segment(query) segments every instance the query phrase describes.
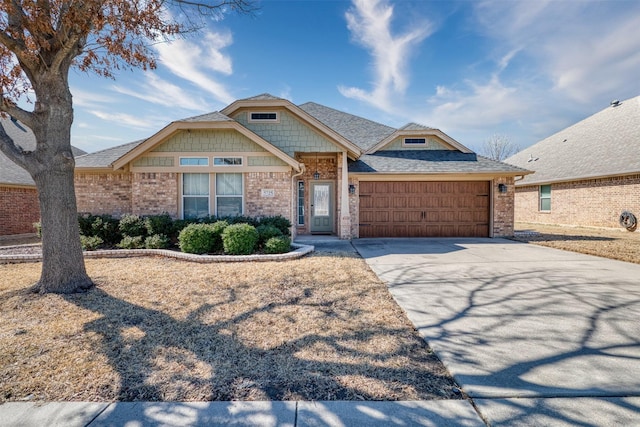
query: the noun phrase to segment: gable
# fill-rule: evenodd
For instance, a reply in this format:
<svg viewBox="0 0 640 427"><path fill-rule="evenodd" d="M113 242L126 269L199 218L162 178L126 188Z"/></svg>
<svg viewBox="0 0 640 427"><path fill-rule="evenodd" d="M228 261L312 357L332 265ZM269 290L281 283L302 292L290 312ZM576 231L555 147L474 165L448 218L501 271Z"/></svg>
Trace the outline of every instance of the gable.
<svg viewBox="0 0 640 427"><path fill-rule="evenodd" d="M338 145L312 128L286 109L273 109L275 108L261 109L257 108L255 109L243 110L238 112L232 116L237 122L254 132L290 156L294 156L296 152L337 152L342 151ZM249 119L251 113L262 113L277 113L277 121L256 122Z"/></svg>
<svg viewBox="0 0 640 427"><path fill-rule="evenodd" d="M178 132L170 137L164 142L153 148L150 152L258 152L263 152L267 151L244 135L232 129L204 129L202 130L183 130Z"/></svg>

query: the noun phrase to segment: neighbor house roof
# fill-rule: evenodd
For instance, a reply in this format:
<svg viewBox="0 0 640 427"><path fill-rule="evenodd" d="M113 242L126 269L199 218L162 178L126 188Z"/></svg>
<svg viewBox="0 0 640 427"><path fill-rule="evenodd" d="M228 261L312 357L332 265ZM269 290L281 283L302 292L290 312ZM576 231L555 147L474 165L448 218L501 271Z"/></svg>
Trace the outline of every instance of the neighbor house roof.
<svg viewBox="0 0 640 427"><path fill-rule="evenodd" d="M24 186L34 186L35 184L28 172L13 162L0 151L0 185L4 184ZM36 141L32 130L13 118L0 118L0 122L9 136L13 139L14 143L26 151L34 150L36 146ZM78 156L86 154L83 150L72 146L72 152L74 156Z"/></svg>
<svg viewBox="0 0 640 427"><path fill-rule="evenodd" d="M109 148L103 150L77 157L76 160L76 168L109 168L119 159L134 149L145 141L144 139Z"/></svg>
<svg viewBox="0 0 640 427"><path fill-rule="evenodd" d="M528 170L486 158L473 153L468 153L452 150L389 150L364 155L354 162L349 163L349 173L409 174L413 173L444 174L454 174L467 173L480 174L523 175L531 172Z"/></svg>
<svg viewBox="0 0 640 427"><path fill-rule="evenodd" d="M613 176L640 173L640 156L637 151L640 143L640 96L620 102L613 102L609 107L525 149L505 160L506 162L535 171L535 173L524 178L516 185L529 185Z"/></svg>

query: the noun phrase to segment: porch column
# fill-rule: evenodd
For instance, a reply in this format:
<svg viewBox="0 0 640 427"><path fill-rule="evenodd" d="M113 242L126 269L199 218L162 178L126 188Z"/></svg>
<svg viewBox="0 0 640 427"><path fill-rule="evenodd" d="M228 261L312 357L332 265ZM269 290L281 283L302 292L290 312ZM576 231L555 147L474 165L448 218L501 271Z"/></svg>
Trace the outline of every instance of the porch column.
<svg viewBox="0 0 640 427"><path fill-rule="evenodd" d="M341 212L339 237L342 239L351 239L351 218L349 210L349 195L348 190L349 186L348 177L348 165L347 158L348 160L347 152L342 152L342 163L341 186L340 212Z"/></svg>

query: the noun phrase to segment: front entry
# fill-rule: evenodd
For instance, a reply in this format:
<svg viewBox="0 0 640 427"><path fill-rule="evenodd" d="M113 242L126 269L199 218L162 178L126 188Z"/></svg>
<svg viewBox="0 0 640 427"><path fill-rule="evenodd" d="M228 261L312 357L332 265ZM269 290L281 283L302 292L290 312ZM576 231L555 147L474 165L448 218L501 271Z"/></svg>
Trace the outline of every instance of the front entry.
<svg viewBox="0 0 640 427"><path fill-rule="evenodd" d="M333 212L334 210L334 194L333 183L327 182L311 182L311 210L310 233L324 233L328 234L333 232L334 216Z"/></svg>

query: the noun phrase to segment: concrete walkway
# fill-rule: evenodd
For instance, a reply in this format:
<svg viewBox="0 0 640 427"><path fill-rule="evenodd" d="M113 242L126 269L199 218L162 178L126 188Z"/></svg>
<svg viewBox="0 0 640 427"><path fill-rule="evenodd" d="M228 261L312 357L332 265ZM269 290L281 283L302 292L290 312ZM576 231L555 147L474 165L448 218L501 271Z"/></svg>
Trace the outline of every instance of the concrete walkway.
<svg viewBox="0 0 640 427"><path fill-rule="evenodd" d="M538 425L566 426L640 425L640 265L616 261L500 239L359 239L353 244L378 276L387 283L393 296L478 408L491 426Z"/></svg>

